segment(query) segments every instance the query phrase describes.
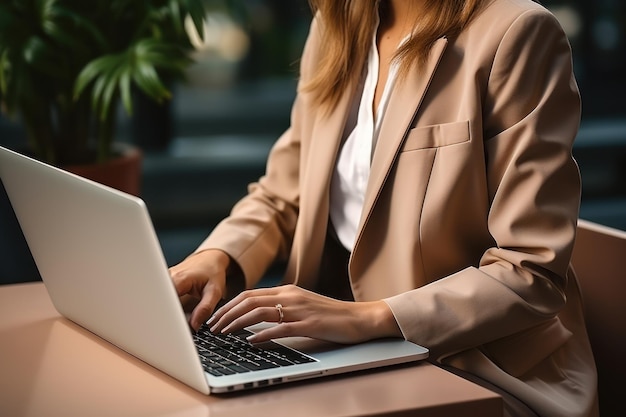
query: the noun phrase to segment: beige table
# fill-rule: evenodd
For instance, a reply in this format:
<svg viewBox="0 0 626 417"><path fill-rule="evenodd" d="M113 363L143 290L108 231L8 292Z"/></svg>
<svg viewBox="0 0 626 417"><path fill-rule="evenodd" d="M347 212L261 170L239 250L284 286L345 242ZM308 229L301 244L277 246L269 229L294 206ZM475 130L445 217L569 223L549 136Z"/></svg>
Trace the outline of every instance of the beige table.
<svg viewBox="0 0 626 417"><path fill-rule="evenodd" d="M204 396L108 343L60 316L53 307L42 283L0 286L0 417L34 416L39 417L68 417L179 416L183 417L246 416L375 416L387 415L488 417L502 415L502 400L498 395L428 363L321 379L242 393L214 396Z"/></svg>

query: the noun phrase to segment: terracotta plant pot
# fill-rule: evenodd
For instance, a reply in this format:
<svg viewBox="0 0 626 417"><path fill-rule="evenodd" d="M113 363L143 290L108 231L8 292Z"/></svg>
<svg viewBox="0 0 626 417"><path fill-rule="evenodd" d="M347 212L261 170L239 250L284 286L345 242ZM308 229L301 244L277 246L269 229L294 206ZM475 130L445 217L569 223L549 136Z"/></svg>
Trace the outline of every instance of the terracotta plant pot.
<svg viewBox="0 0 626 417"><path fill-rule="evenodd" d="M142 153L139 148L125 143L116 143L114 147L114 152L120 155L104 163L64 166L63 168L70 172L119 190L139 197L141 186Z"/></svg>

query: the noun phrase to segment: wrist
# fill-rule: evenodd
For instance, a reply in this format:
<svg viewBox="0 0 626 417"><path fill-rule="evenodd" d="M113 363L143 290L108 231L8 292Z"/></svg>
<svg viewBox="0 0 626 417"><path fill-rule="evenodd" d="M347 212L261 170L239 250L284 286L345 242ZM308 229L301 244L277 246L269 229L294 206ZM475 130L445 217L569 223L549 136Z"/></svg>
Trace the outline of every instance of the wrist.
<svg viewBox="0 0 626 417"><path fill-rule="evenodd" d="M208 267L209 265L218 270L227 271L231 266L231 259L229 255L223 251L219 249L205 249L200 251L195 252L192 256L200 258L202 263L206 263Z"/></svg>
<svg viewBox="0 0 626 417"><path fill-rule="evenodd" d="M231 258L228 254L221 250L215 249L216 250L212 250L214 259L214 261L219 268L225 271L228 271L231 267Z"/></svg>
<svg viewBox="0 0 626 417"><path fill-rule="evenodd" d="M381 300L372 302L370 310L371 314L369 319L374 333L374 338L397 337L403 337L402 333L393 313L387 303Z"/></svg>

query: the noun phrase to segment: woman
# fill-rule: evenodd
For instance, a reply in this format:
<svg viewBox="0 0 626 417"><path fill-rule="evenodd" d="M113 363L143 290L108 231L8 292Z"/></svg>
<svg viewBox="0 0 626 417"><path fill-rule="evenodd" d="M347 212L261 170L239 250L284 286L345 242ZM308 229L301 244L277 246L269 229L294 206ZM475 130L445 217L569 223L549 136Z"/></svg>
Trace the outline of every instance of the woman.
<svg viewBox="0 0 626 417"><path fill-rule="evenodd" d="M432 361L502 393L508 416L595 416L595 369L583 322L577 283L569 264L578 216L580 189L579 172L570 152L580 119L580 105L567 39L553 15L531 0L390 0L375 2L356 0L311 0L315 16L301 61L301 76L290 127L276 143L268 159L267 172L193 254L170 270L179 295L199 301L190 318L195 329L211 315L219 300L236 296L208 320L213 332L227 332L262 321L283 323L256 335L252 342L300 334L346 344L382 337L401 337L430 348ZM285 286L239 292L254 287L268 267L278 259L287 259Z"/></svg>

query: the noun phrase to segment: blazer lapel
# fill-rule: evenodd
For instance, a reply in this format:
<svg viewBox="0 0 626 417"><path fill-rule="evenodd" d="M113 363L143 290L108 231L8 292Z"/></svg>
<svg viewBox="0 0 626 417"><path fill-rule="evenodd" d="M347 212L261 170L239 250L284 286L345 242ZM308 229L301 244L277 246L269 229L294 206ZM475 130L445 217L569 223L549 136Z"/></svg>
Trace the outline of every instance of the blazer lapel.
<svg viewBox="0 0 626 417"><path fill-rule="evenodd" d="M310 158L303 173L302 171L300 218L299 234L295 243L295 258L298 263L295 267L295 279L299 286L309 287L315 279L319 268L318 264L322 253L326 235L329 215L330 184L346 121L357 83L353 82L350 88L345 91L336 107L329 113L320 113L316 118L310 144L309 152Z"/></svg>
<svg viewBox="0 0 626 417"><path fill-rule="evenodd" d="M396 158L405 137L417 113L448 43L446 38L440 38L432 47L429 60L422 72L413 67L404 79L397 82L391 94L377 143L373 155L369 179L354 252L358 247L362 234L387 177Z"/></svg>

